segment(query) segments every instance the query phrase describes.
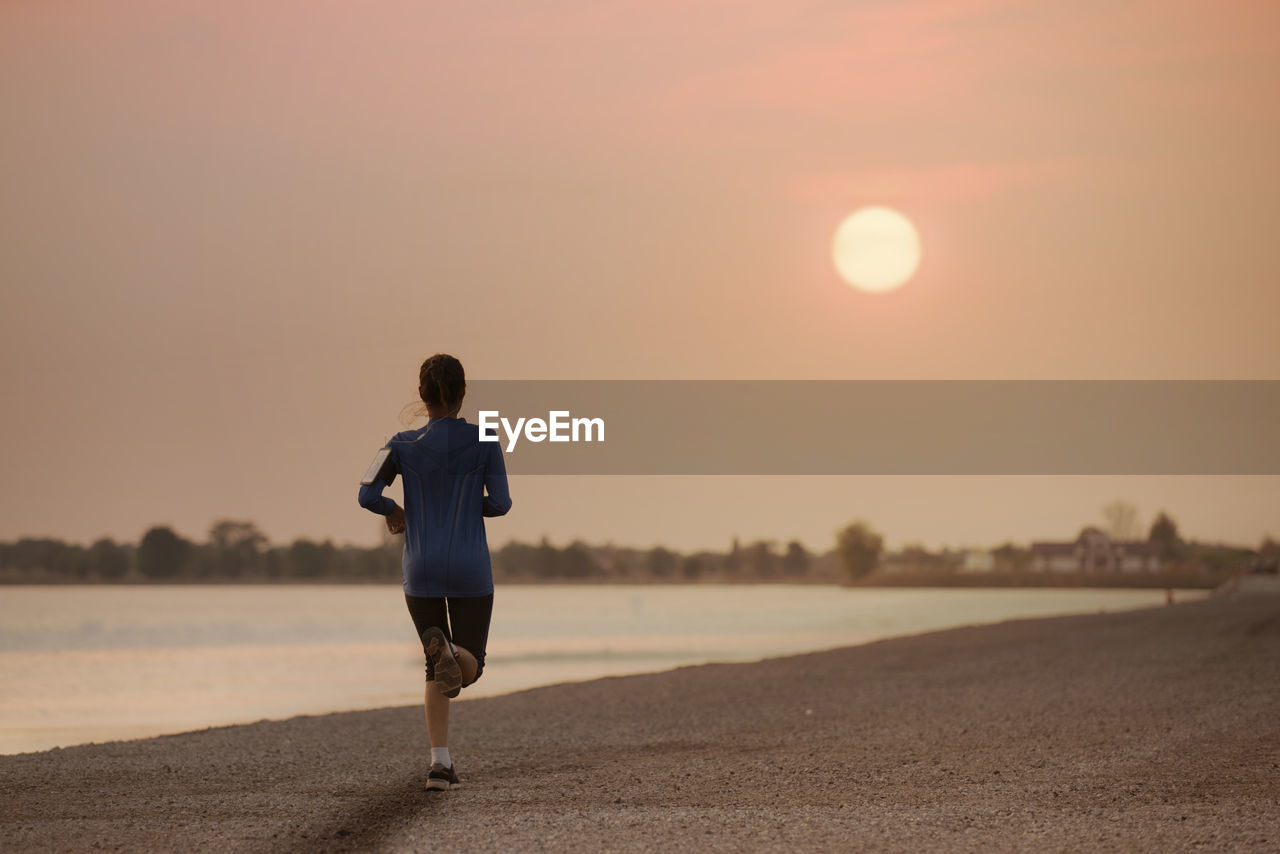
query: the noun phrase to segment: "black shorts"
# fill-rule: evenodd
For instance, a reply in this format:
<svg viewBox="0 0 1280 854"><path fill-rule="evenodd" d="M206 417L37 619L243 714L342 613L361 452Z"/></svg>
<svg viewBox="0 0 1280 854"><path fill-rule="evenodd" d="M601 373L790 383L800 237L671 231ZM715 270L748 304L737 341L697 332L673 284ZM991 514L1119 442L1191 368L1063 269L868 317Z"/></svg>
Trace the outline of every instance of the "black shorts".
<svg viewBox="0 0 1280 854"><path fill-rule="evenodd" d="M478 667L475 679L479 678L484 669L485 653L493 603L493 595L470 598L414 597L406 594L405 599L420 640L426 630L434 626L441 628L453 643L471 653L477 660ZM434 681L433 665L430 658L426 656L426 681Z"/></svg>

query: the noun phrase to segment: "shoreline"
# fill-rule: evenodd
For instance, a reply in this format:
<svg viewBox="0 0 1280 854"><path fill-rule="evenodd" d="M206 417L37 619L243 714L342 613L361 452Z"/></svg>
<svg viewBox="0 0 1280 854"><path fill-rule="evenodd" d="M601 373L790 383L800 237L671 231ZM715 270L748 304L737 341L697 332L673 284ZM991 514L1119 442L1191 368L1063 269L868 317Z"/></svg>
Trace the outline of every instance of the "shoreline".
<svg viewBox="0 0 1280 854"><path fill-rule="evenodd" d="M661 649L615 650L609 637L600 638L601 650L584 658L569 651L555 651L542 665L530 667L522 662L530 654L525 647L508 662L512 650L493 648L488 678L467 692L466 700L500 696L527 689L613 677L667 672L675 668L851 648L886 639L1023 619L1162 607L1168 602L1150 591L1084 590L911 590L903 593L873 588L842 588L831 595L875 602L889 595L909 613L918 597L943 603L926 608L932 619L904 619L899 626L871 628L876 616L865 607L840 613L858 614L859 631L819 634L801 642L780 634L771 656L758 652L744 632L729 647L712 644L695 654L677 652L669 643ZM422 690L404 690L411 683L400 677L390 681L387 664L411 647L346 644L335 650L347 664L352 657L375 659L359 678L332 659L323 671L317 667L325 645L304 644L290 672L309 672L312 678L332 677L357 692L327 690L316 694L295 693L289 702L258 680L258 694L233 702L223 699L242 690L234 684L224 684L222 692L192 691L192 680L182 675L166 684L171 695L189 697L187 705L159 697L132 714L122 711L145 696L134 689L113 700L109 711L76 717L8 714L0 745L0 756L197 732L210 727L282 721L297 716L371 710L418 701ZM258 647L234 643L230 646L91 649L12 650L0 652L0 663L7 674L82 671L76 685L123 684L154 667L200 655L201 665L222 672ZM28 695L19 677L13 700L24 696L29 710L67 695L73 689L64 674L61 689ZM773 602L774 594L766 584L738 589ZM1022 607L988 606L973 614L970 602L997 603L1010 597ZM1193 601L1206 595L1204 591L1181 590L1176 601ZM306 587L318 595L335 595L343 587ZM664 588L685 601L693 592L683 586ZM659 590L652 585L633 585L628 596ZM703 596L721 597L715 585L702 585ZM147 595L164 596L164 588L148 588ZM59 588L35 588L52 597ZM371 678L378 680L378 689L370 692ZM210 585L207 592L229 589ZM118 589L116 596L135 595ZM351 678L365 680L358 688ZM584 585L575 596L592 589Z"/></svg>
<svg viewBox="0 0 1280 854"><path fill-rule="evenodd" d="M863 588L1016 589L1163 589L1209 590L1230 583L1248 573L1169 573L1064 573L1047 571L1020 573L900 573L878 574L854 581L829 577L734 577L701 576L696 578L654 577L620 578L610 577L494 578L497 586L562 586L579 585L602 586L690 586L699 585L736 586L821 586ZM401 577L375 578L352 576L332 576L308 578L252 577L141 579L68 578L36 573L24 576L0 576L0 587L56 587L79 586L128 587L244 586L401 586Z"/></svg>
<svg viewBox="0 0 1280 854"><path fill-rule="evenodd" d="M836 650L742 664L714 664L538 688L457 704L451 745L465 788L438 796L424 793L426 750L420 707L408 706L221 727L177 735L0 757L6 799L0 841L9 850L80 850L98 845L134 850L543 850L655 851L693 845L708 850L1050 850L1079 848L1269 850L1280 840L1280 798L1273 787L1280 746L1280 595L1222 596L1170 607L1082 616L1026 619L896 638Z"/></svg>

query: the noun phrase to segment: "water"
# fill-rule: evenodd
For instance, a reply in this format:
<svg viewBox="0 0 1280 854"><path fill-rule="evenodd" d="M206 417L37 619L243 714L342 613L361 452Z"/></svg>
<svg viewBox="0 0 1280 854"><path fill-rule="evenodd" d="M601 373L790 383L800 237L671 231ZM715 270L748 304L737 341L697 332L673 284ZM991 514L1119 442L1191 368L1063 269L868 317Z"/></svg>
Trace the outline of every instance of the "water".
<svg viewBox="0 0 1280 854"><path fill-rule="evenodd" d="M14 753L89 742L135 738L254 720L422 702L422 654L398 586L183 586L64 586L0 587L0 753ZM805 585L625 585L509 586L497 591L485 676L464 696L484 696L564 681L651 671L711 661L742 661L855 644L888 637L1013 618L1128 609L1163 604L1162 590L1027 590L851 589ZM1179 593L1180 600L1203 594Z"/></svg>

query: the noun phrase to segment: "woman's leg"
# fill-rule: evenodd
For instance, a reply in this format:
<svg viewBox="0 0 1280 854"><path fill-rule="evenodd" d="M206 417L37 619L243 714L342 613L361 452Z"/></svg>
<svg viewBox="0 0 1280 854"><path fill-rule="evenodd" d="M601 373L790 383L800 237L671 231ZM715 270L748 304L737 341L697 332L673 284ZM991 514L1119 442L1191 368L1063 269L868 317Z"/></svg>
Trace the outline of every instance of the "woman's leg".
<svg viewBox="0 0 1280 854"><path fill-rule="evenodd" d="M492 594L482 597L451 598L446 601L451 631L450 636L455 647L464 687L475 682L483 672L488 633L492 614L493 598Z"/></svg>
<svg viewBox="0 0 1280 854"><path fill-rule="evenodd" d="M448 721L448 701L437 689L431 656L426 651L426 632L433 627L448 631L447 603L443 597L414 597L406 594L405 599L417 633L424 646L426 681L424 700L424 711L431 747L447 747ZM444 702L435 704L433 697Z"/></svg>
<svg viewBox="0 0 1280 854"><path fill-rule="evenodd" d="M424 708L429 741L432 748L448 747L449 707L450 699L438 690L434 681L426 682ZM456 657L460 667L464 684L469 684L475 680L478 667L476 658L467 650L455 644Z"/></svg>
<svg viewBox="0 0 1280 854"><path fill-rule="evenodd" d="M462 675L462 681L464 686L469 685L475 681L477 677L479 667L477 659L470 651L459 644L455 642L454 647L456 652L456 656Z"/></svg>
<svg viewBox="0 0 1280 854"><path fill-rule="evenodd" d="M441 632L429 629L424 637L424 652L428 651L429 671L433 655L437 668L444 668L440 678L446 682L428 681L424 698L425 714L431 750L432 764L427 783L428 790L444 790L456 788L460 785L448 747L451 696L456 696L462 687L473 683L483 671L485 650L492 607L492 595L478 599L449 599L445 602L447 625L442 622L436 626L447 634L449 649L441 649ZM440 689L443 684L451 685L447 694Z"/></svg>
<svg viewBox="0 0 1280 854"><path fill-rule="evenodd" d="M449 711L450 700L437 690L435 682L426 682L424 708L429 741L431 748L443 748L448 746Z"/></svg>

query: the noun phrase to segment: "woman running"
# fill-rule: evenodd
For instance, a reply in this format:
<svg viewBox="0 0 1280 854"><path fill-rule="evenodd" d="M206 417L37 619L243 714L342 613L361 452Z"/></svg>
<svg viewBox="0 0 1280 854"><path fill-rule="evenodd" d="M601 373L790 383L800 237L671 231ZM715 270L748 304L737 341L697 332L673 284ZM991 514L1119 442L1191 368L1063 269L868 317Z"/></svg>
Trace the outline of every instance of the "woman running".
<svg viewBox="0 0 1280 854"><path fill-rule="evenodd" d="M437 354L422 362L419 375L419 393L430 419L423 428L397 433L386 446L389 453L378 474L360 487L359 505L385 517L390 533L405 533L402 567L406 604L423 645L426 662L425 716L431 751L431 766L426 787L430 790L446 790L460 786L448 749L449 702L464 688L482 675L493 600L492 574L483 517L505 515L511 505L502 453L498 442L480 442L478 428L458 417L465 391L465 375L461 363L451 355ZM399 473L403 478L404 509L382 493Z"/></svg>

